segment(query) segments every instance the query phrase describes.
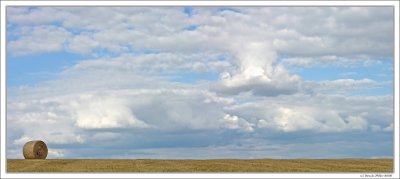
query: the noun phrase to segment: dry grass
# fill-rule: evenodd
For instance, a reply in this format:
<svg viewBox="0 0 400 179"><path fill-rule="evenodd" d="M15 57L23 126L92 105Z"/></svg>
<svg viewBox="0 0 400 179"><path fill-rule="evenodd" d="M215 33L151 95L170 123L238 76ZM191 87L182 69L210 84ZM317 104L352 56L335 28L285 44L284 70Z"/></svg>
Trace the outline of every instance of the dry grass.
<svg viewBox="0 0 400 179"><path fill-rule="evenodd" d="M151 160L147 159L127 160L118 160L110 159L106 160L96 159L71 159L65 160L63 159L31 160L7 159L7 172L393 172L393 160L389 159L290 159L286 160L268 159L243 160L235 159L196 160Z"/></svg>

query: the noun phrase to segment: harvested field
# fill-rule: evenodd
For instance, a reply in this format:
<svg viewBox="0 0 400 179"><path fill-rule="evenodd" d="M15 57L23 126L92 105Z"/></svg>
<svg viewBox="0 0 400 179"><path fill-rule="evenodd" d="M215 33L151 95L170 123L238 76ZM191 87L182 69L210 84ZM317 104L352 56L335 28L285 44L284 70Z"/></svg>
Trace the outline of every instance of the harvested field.
<svg viewBox="0 0 400 179"><path fill-rule="evenodd" d="M231 159L193 160L164 160L142 159L117 160L115 159L49 159L45 160L35 159L31 160L15 159L7 159L7 172L393 172L393 159L281 159L255 159L251 160Z"/></svg>

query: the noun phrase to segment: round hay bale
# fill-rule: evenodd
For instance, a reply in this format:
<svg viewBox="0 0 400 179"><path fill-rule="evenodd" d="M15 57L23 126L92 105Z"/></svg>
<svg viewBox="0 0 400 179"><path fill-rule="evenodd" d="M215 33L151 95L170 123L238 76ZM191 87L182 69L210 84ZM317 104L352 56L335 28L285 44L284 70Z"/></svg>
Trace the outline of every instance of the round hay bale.
<svg viewBox="0 0 400 179"><path fill-rule="evenodd" d="M23 154L25 159L44 159L47 157L48 151L46 144L43 141L37 140L33 141L30 141L25 144L23 148Z"/></svg>

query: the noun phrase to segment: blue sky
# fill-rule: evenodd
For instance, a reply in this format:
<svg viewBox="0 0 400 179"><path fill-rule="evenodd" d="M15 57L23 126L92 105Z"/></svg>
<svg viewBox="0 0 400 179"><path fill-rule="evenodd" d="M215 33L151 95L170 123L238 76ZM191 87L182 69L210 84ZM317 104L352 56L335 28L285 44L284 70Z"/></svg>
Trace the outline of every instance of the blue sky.
<svg viewBox="0 0 400 179"><path fill-rule="evenodd" d="M151 7L7 7L7 158L21 158L20 149L25 142L35 139L44 140L50 148L49 158L364 158L393 156L393 15L392 8L380 7Z"/></svg>

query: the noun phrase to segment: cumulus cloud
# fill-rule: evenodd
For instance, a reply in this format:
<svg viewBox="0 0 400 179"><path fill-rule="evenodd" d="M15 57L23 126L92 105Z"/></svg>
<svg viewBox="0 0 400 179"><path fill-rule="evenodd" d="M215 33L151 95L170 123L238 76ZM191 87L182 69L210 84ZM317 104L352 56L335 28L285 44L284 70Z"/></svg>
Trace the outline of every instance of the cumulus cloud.
<svg viewBox="0 0 400 179"><path fill-rule="evenodd" d="M276 37L274 44L279 52L292 56L315 56L330 55L334 54L338 56L358 55L363 54L377 57L381 56L392 57L392 51L393 41L391 40L393 33L393 9L381 7L330 7L324 8L314 7L300 8L282 7L272 8L266 7L259 9L254 9L242 8L242 11L250 13L258 17L259 22L268 22L268 25L275 29Z"/></svg>
<svg viewBox="0 0 400 179"><path fill-rule="evenodd" d="M22 31L18 33L20 39L12 40L7 43L7 50L13 55L24 55L41 53L50 52L55 52L63 50L66 42L71 36L71 33L65 29L61 27L45 25L43 26L29 27L19 30Z"/></svg>
<svg viewBox="0 0 400 179"><path fill-rule="evenodd" d="M389 97L372 97L368 98L360 97L331 96L331 95L326 96L322 95L315 96L303 95L297 95L289 97L282 96L275 99L268 99L257 102L233 105L227 109L229 112L247 119L251 119L250 122L258 125L256 127L287 132L302 131L334 132L349 131L355 130L358 131L368 130L369 125L378 125L382 127L390 125L392 106L392 99ZM380 108L372 108L371 104L380 105Z"/></svg>
<svg viewBox="0 0 400 179"><path fill-rule="evenodd" d="M9 104L9 114L8 119L11 126L22 131L21 135L16 140L27 140L26 136L38 137L43 136L48 136L48 140L56 143L61 141L68 142L84 142L84 130L93 129L134 128L153 128L164 131L169 131L186 129L201 130L212 130L225 129L252 132L266 128L286 132L302 131L331 132L358 130L369 130L378 126L383 129L389 126L392 114L392 100L391 96L375 97L354 97L323 95L316 96L303 94L270 98L255 98L251 96L243 99L251 102L241 104L239 99L223 97L209 91L176 86L175 88L153 89L137 89L111 90L100 92L84 92L62 96L49 97L31 100L19 98ZM54 131L46 130L36 134L29 134L34 130L25 126L37 125L41 128L62 125L66 126L65 133L61 130ZM19 123L32 124L20 126Z"/></svg>
<svg viewBox="0 0 400 179"><path fill-rule="evenodd" d="M68 30L77 33L76 37L66 39L70 42L63 48L69 49L73 52L85 54L95 53L95 49L103 49L113 52L121 52L134 48L150 49L161 51L170 51L192 52L196 50L210 51L223 50L233 45L240 44L245 40L263 40L259 38L268 38L279 53L298 57L321 56L329 56L334 55L345 58L357 55L363 55L371 57L392 57L393 35L393 13L391 8L381 7L364 7L360 8L346 7L309 7L239 8L235 11L220 10L220 8L207 8L195 7L191 16L184 13L183 8L170 8L162 7L149 9L140 7L130 8L110 8L98 7L94 8L72 7L49 7L25 8L8 8L8 23L16 25L47 25L53 23L59 23ZM24 39L16 40L13 52L17 53L17 49L33 53L40 50L29 46L23 46ZM185 31L185 27L194 26L198 27L192 31ZM31 34L32 38L40 38L44 33ZM224 46L217 45L228 41L232 42ZM351 14L351 18L343 18L348 16L344 14Z"/></svg>
<svg viewBox="0 0 400 179"><path fill-rule="evenodd" d="M241 133L253 133L255 137L260 136L266 131L277 133L290 133L303 132L322 133L382 131L390 131L392 125L393 100L391 96L373 97L348 97L341 95L283 95L275 97L256 98L251 96L240 99L219 96L218 94L205 90L177 87L162 89L140 89L110 90L96 93L84 92L62 96L57 95L30 101L22 98L15 100L10 99L7 119L8 127L14 131L10 139L12 148L16 148L29 140L39 138L44 140L51 145L58 146L62 144L72 145L106 141L105 146L112 139L121 141L132 135L151 136L146 132L157 131L164 135L171 135L176 136L164 140L173 142L182 130L194 140L204 140L204 145L220 145L208 137L201 139L203 134L195 131L209 131L206 133L219 133L225 131L229 131ZM155 136L149 138L150 144L139 140L133 140L136 144L130 143L125 141L126 145L154 145L158 141ZM175 147L184 147L193 144L181 143L174 143ZM220 140L231 140L226 136L222 135ZM71 154L65 152L65 156L70 156ZM240 100L249 101L244 103Z"/></svg>
<svg viewBox="0 0 400 179"><path fill-rule="evenodd" d="M264 128L279 129L286 132L290 132L300 130L313 130L326 132L335 131L358 130L362 130L367 128L367 122L362 118L358 116L350 116L343 118L335 111L331 109L328 109L321 112L321 109L317 109L308 107L298 107L290 108L280 107L275 117L271 121L267 121L263 119L259 120L259 127Z"/></svg>
<svg viewBox="0 0 400 179"><path fill-rule="evenodd" d="M46 100L37 100L25 100L22 102L13 102L8 104L10 114L7 115L8 125L11 128L15 130L15 141L12 142L17 145L23 145L26 141L38 139L42 139L52 143L59 144L80 143L84 142L82 135L77 134L78 129L73 127L73 122L69 117L63 107L52 101ZM61 128L58 126L64 126Z"/></svg>
<svg viewBox="0 0 400 179"><path fill-rule="evenodd" d="M76 126L81 129L101 129L124 128L141 128L154 127L161 130L166 129L189 128L198 129L219 128L224 125L224 118L223 106L232 103L231 100L219 97L211 92L186 89L132 89L130 90L112 90L105 93L84 93L53 97L48 97L41 100L33 100L26 104L26 99L19 102L9 104L11 111L25 111L22 113L15 113L9 117L11 121L39 123L37 122L42 120L44 124L52 124L57 125L65 122L72 127ZM54 112L45 112L53 109ZM41 107L35 109L35 106ZM63 118L59 117L63 114ZM46 106L47 104L53 106Z"/></svg>
<svg viewBox="0 0 400 179"><path fill-rule="evenodd" d="M254 131L253 126L255 124L250 123L244 119L238 117L238 116L226 114L224 117L225 124L226 128L231 129L240 129L244 131L251 132L253 132Z"/></svg>
<svg viewBox="0 0 400 179"><path fill-rule="evenodd" d="M80 128L90 129L105 128L114 128L137 127L150 127L145 123L137 118L124 104L124 100L111 96L104 96L88 94L89 95L81 95L74 101L69 102L73 111L75 111L76 119L75 125Z"/></svg>
<svg viewBox="0 0 400 179"><path fill-rule="evenodd" d="M221 74L221 82L215 88L216 91L231 94L237 94L241 92L251 92L256 95L275 96L281 94L291 94L297 91L300 80L300 77L295 75L291 75L283 66L275 64L276 60L276 53L272 47L266 43L258 42L253 42L251 43L245 43L240 47L232 51L236 51L238 60L238 68L232 72L225 72Z"/></svg>

